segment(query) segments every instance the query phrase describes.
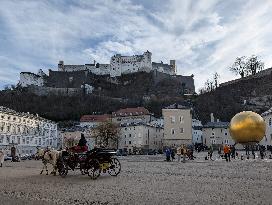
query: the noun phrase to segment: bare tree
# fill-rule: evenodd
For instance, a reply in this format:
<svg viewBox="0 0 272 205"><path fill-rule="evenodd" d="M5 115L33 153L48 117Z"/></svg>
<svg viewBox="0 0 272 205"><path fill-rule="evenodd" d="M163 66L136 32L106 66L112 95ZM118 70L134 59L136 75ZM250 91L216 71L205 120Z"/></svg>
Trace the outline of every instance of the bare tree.
<svg viewBox="0 0 272 205"><path fill-rule="evenodd" d="M214 84L215 88L217 88L219 83L218 83L220 76L216 71L213 76Z"/></svg>
<svg viewBox="0 0 272 205"><path fill-rule="evenodd" d="M110 121L106 121L106 122L101 123L95 128L94 129L92 135L95 139L96 137L96 143L101 146L102 145L106 146L104 147L109 147L111 143L112 144L118 145L117 144L120 130L118 126L118 125Z"/></svg>
<svg viewBox="0 0 272 205"><path fill-rule="evenodd" d="M250 75L254 75L260 71L262 71L264 67L264 63L259 59L258 60L258 56L253 55L249 58L248 59L246 63L246 68L248 72Z"/></svg>
<svg viewBox="0 0 272 205"><path fill-rule="evenodd" d="M243 79L243 77L247 76L247 70L246 61L246 57L244 56L240 57L237 57L235 61L231 67L228 69L233 72L237 75L240 75Z"/></svg>
<svg viewBox="0 0 272 205"><path fill-rule="evenodd" d="M235 61L231 67L229 69L236 74L241 76L242 78L250 75L254 75L260 71L263 70L264 66L264 63L260 60L258 56L252 55L251 57L247 58L245 56L239 57L237 57Z"/></svg>

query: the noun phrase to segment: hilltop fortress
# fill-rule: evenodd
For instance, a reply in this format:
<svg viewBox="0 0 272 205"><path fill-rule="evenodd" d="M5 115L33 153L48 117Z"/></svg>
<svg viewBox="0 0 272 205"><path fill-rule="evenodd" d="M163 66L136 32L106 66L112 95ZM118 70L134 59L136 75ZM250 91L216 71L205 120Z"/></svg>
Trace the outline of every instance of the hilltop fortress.
<svg viewBox="0 0 272 205"><path fill-rule="evenodd" d="M182 83L183 89L188 93L194 93L194 83L193 76L186 76L176 75L176 67L175 60L170 60L170 64L152 62L151 57L152 53L146 50L142 55L124 56L117 54L111 57L110 64L100 64L95 61L91 64L75 65L68 65L64 64L64 61L59 61L57 71L49 70L49 74L47 75L40 69L37 74L26 72L21 72L19 84L23 87L30 87L35 90L35 93L41 93L47 90L45 93L50 90L51 93L57 92L57 90L63 93L61 89L66 88L65 93L71 91L72 93L79 92L81 88L87 89L87 94L92 93L93 90L98 89L97 85L99 80L99 88L101 91L101 82L104 82L117 85L120 84L126 85L130 82L131 84L131 75L140 75L146 73L146 75L151 75L154 82L161 81L167 79L173 80L178 82L180 88ZM124 77L129 79L124 82L122 80Z"/></svg>

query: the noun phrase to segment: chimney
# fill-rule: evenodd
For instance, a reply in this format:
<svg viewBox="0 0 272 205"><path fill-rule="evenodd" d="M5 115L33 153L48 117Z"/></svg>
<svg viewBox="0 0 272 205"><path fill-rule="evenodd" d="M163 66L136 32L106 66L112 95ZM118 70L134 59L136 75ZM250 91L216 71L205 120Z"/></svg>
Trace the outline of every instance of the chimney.
<svg viewBox="0 0 272 205"><path fill-rule="evenodd" d="M210 114L211 122L214 122L214 117L213 113Z"/></svg>
<svg viewBox="0 0 272 205"><path fill-rule="evenodd" d="M94 64L95 66L96 62L94 59Z"/></svg>

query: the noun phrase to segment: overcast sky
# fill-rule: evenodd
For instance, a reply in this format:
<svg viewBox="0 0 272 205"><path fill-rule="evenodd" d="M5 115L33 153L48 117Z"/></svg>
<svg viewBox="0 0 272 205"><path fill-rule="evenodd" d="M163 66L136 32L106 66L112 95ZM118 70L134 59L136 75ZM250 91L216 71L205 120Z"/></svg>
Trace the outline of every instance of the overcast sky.
<svg viewBox="0 0 272 205"><path fill-rule="evenodd" d="M126 55L141 54L147 50L152 51L152 61L167 62L171 59L177 59L178 74L185 75L194 74L195 83L197 91L213 73L217 72L221 75L220 82L224 82L236 77L227 69L237 57L244 55L249 56L253 54L261 56L266 68L271 67L272 63L272 0L266 0L142 0L71 0L67 1L61 0L0 0L0 89L7 84L16 84L19 79L19 73L23 71L36 72L41 68L47 73L49 68L56 71L58 61L63 59L66 64L82 64L89 63L95 60L101 63L109 63L111 55L118 53Z"/></svg>

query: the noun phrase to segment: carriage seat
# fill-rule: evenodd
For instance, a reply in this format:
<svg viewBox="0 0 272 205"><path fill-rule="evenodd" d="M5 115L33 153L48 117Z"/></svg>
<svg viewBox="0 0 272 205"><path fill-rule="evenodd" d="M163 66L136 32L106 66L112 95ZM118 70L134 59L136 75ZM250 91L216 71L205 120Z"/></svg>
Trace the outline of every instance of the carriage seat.
<svg viewBox="0 0 272 205"><path fill-rule="evenodd" d="M73 146L75 147L71 147L70 150L75 153L84 153L88 152L88 146Z"/></svg>

